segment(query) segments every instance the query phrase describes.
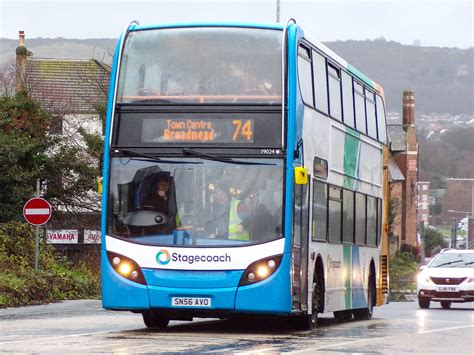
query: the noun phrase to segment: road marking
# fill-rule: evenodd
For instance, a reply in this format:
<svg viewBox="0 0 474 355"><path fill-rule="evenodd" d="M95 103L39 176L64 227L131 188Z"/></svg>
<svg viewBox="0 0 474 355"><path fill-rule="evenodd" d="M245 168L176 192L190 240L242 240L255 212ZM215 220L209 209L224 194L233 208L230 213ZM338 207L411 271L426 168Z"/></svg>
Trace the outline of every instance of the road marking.
<svg viewBox="0 0 474 355"><path fill-rule="evenodd" d="M391 338L397 336L388 336L384 337L372 338L367 338L356 340L346 341L338 343L334 343L314 348L314 347L299 350L293 351L291 352L294 353L307 353L309 349L312 352L319 350L336 347L341 346L343 346L351 344L364 342L368 341L372 341L386 339ZM327 340L329 339L324 339Z"/></svg>
<svg viewBox="0 0 474 355"><path fill-rule="evenodd" d="M20 343L29 342L33 340L36 341L40 341L58 339L77 337L85 336L89 336L101 334L114 333L128 331L133 331L133 329L129 329L131 330L119 330L95 332L89 333L73 334L60 336L48 337L32 337L27 339L19 340L12 341L0 342L0 345L16 343Z"/></svg>
<svg viewBox="0 0 474 355"><path fill-rule="evenodd" d="M447 328L435 329L433 330L419 331L418 334L426 334L431 333L442 332L451 330L455 330L469 328L474 328L474 325L469 325L467 326L451 327Z"/></svg>

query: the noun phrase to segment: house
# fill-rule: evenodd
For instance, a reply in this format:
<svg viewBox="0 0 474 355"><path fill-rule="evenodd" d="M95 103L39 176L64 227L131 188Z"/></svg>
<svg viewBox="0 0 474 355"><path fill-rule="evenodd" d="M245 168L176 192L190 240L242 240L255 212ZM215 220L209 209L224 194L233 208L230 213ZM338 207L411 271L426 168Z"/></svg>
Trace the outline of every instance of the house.
<svg viewBox="0 0 474 355"><path fill-rule="evenodd" d="M395 188L392 183L390 197L392 202L398 200L400 204L398 212L400 215L399 221L395 220L399 225L400 238L399 245L406 244L413 246L418 246L417 229L417 193L418 171L418 143L416 134L415 119L415 103L414 92L408 90L403 92L403 113L402 124L388 124L387 126L390 143L391 154L396 165L400 171L404 178L401 188Z"/></svg>
<svg viewBox="0 0 474 355"><path fill-rule="evenodd" d="M83 154L87 154L85 141L79 132L83 131L90 134L103 134L103 118L105 113L110 73L110 67L102 62L92 59L82 60L63 58L35 58L31 52L26 48L24 31L20 31L18 45L16 49L16 92L27 90L30 97L38 101L53 117L53 123L50 128L50 134L60 136L61 144L72 145L85 150ZM56 206L56 210L48 228L59 230L77 230L77 239L80 244L84 239L84 230L100 230L101 195L94 191L90 191L80 206ZM75 213L73 218L67 218L66 211ZM99 162L91 157L90 162L98 166ZM53 183L64 183L61 181Z"/></svg>
<svg viewBox="0 0 474 355"><path fill-rule="evenodd" d="M426 181L416 183L417 185L417 220L424 223L426 228L430 223L430 205L434 205L434 198L430 198L430 182Z"/></svg>
<svg viewBox="0 0 474 355"><path fill-rule="evenodd" d="M389 231L389 242L390 246L388 250L393 251L399 250L401 245L402 225L401 221L402 211L402 203L401 199L403 194L403 189L405 178L403 174L398 167L393 157L390 156L388 168L389 174L390 212L392 219L391 227Z"/></svg>

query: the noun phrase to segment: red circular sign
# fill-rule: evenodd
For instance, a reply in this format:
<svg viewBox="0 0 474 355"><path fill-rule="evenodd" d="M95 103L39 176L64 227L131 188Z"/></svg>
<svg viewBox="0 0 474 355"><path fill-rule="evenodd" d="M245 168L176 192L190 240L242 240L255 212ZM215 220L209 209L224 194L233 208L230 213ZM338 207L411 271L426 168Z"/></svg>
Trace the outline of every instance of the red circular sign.
<svg viewBox="0 0 474 355"><path fill-rule="evenodd" d="M33 225L37 226L42 225L49 221L52 213L52 208L48 201L42 198L32 198L25 203L23 210L23 215L27 222Z"/></svg>

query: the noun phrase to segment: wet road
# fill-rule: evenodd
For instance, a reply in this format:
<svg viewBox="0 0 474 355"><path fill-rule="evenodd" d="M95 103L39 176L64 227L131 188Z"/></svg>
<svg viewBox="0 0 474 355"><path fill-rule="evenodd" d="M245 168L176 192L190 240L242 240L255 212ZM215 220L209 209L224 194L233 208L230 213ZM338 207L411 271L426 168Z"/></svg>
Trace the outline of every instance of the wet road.
<svg viewBox="0 0 474 355"><path fill-rule="evenodd" d="M474 304L454 304L451 310L444 310L435 302L429 310L420 310L415 302L393 303L376 309L373 320L337 323L330 314L322 314L319 327L311 332L295 331L283 323L263 322L240 323L220 320L197 320L193 322L172 322L165 331L151 331L145 328L141 316L127 312L115 312L102 310L99 301L67 301L54 304L0 310L0 352L49 353L118 353L122 354L133 353L240 353L253 354L286 352L308 354L317 352L334 353L365 353L404 354L409 353L474 354Z"/></svg>

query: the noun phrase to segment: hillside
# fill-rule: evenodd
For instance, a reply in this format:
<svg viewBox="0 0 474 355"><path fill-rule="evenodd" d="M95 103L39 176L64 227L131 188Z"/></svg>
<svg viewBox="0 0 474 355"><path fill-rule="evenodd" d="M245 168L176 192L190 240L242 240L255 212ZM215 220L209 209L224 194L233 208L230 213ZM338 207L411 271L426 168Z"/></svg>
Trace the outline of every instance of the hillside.
<svg viewBox="0 0 474 355"><path fill-rule="evenodd" d="M340 41L324 43L330 48L384 87L387 100L387 109L391 112L400 112L403 89L413 89L416 94L417 114L426 113L434 113L465 114L469 116L474 116L473 104L474 90L474 76L473 72L474 54L474 48L466 49L427 47L403 45L396 42L380 39L372 41ZM96 58L110 63L117 39L86 39L82 40L61 38L51 39L38 38L34 39L27 39L27 47L38 57ZM14 57L17 40L0 39L0 64L5 62Z"/></svg>
<svg viewBox="0 0 474 355"><path fill-rule="evenodd" d="M402 45L396 42L381 39L373 41L347 41L329 42L325 44L381 85L384 89L387 99L388 111L401 112L402 91L409 88L415 91L417 113L434 113L467 114L473 116L474 80L473 66L474 60L474 48L466 49L426 47Z"/></svg>
<svg viewBox="0 0 474 355"><path fill-rule="evenodd" d="M469 127L459 127L446 130L441 134L437 136L429 134L427 129L419 129L417 133L419 144L420 164L419 181L431 181L431 188L444 188L443 178L474 178L474 126Z"/></svg>

